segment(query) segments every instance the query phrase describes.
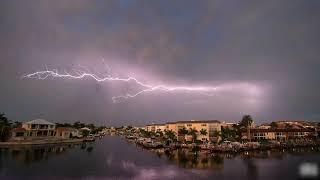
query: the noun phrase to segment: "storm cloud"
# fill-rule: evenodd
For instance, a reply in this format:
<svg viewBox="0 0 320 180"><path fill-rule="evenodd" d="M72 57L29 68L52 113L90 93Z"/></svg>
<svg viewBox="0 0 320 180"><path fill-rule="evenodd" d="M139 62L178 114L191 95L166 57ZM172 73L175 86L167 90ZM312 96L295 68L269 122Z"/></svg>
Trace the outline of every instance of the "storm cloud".
<svg viewBox="0 0 320 180"><path fill-rule="evenodd" d="M281 1L205 1L177 0L151 1L147 0L131 1L126 0L110 1L33 0L27 1L4 0L0 2L0 95L1 99L0 112L5 112L10 119L23 121L41 117L56 122L69 122L80 121L111 125L136 124L192 119L215 119L235 122L240 120L243 114L252 114L257 123L283 119L303 119L319 121L320 115L320 86L319 82L320 52L320 20L320 1L285 0ZM149 93L116 104L112 103L111 97L118 94L124 94L137 88L134 84L112 83L106 82L98 83L91 79L80 80L62 79L57 78L44 80L28 79L20 78L25 74L48 68L70 71L80 66L84 66L101 75L106 71L106 65L112 68L113 73L123 76L133 75L143 81L154 84L183 85L212 85L249 83L259 87L259 96L252 99L243 96L242 90L210 97L187 93Z"/></svg>

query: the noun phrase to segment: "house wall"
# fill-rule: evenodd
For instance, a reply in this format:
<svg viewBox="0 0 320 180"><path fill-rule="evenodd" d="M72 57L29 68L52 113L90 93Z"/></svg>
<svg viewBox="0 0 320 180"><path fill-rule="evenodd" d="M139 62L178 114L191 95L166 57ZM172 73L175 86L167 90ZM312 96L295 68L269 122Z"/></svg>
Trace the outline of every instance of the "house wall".
<svg viewBox="0 0 320 180"><path fill-rule="evenodd" d="M164 132L166 128L166 125L155 125L155 131L159 131Z"/></svg>
<svg viewBox="0 0 320 180"><path fill-rule="evenodd" d="M66 139L70 138L71 131L56 131L56 136L57 138Z"/></svg>
<svg viewBox="0 0 320 180"><path fill-rule="evenodd" d="M212 135L214 131L222 132L221 131L221 124L219 123L201 122L192 121L188 122L178 122L174 124L172 123L167 123L166 126L166 130L172 130L178 136L178 140L182 141L186 140L187 141L191 141L190 138L192 136L188 135L179 135L178 133L180 129L185 128L188 130L190 129L194 129L197 130L197 140L202 140L200 141L209 140L207 141L213 140ZM199 132L203 129L206 130L207 134L205 135L203 135ZM219 139L220 138L215 138L215 140Z"/></svg>
<svg viewBox="0 0 320 180"><path fill-rule="evenodd" d="M176 123L167 123L166 126L166 130L171 131L173 131L175 134L176 136L178 134L178 130L177 125Z"/></svg>
<svg viewBox="0 0 320 180"><path fill-rule="evenodd" d="M194 129L197 131L197 140L209 140L209 124L207 123L199 123L191 122L189 123L185 123L185 126L187 130ZM201 135L200 131L203 129L206 130L207 134L205 135Z"/></svg>
<svg viewBox="0 0 320 180"><path fill-rule="evenodd" d="M208 132L209 140L210 141L212 141L217 142L221 140L221 139L220 135L219 137L215 137L214 135L215 131L220 132L221 132L221 127L222 127L221 123L208 123L209 129L207 132Z"/></svg>
<svg viewBox="0 0 320 180"><path fill-rule="evenodd" d="M155 132L155 126L153 125L147 125L146 128L147 131L149 132L153 131L151 132Z"/></svg>
<svg viewBox="0 0 320 180"><path fill-rule="evenodd" d="M53 137L55 136L55 125L47 124L39 124L23 123L22 126L22 128L26 129L26 138L29 139L40 139L44 138Z"/></svg>
<svg viewBox="0 0 320 180"><path fill-rule="evenodd" d="M11 138L9 139L16 141L20 141L25 139L27 135L27 132L11 132ZM17 136L18 135L20 136Z"/></svg>

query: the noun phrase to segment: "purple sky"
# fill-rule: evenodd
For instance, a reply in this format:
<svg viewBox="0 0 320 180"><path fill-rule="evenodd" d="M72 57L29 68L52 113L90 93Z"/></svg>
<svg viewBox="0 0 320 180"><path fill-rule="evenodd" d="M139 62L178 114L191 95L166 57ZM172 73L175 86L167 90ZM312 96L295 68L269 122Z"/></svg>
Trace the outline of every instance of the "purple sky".
<svg viewBox="0 0 320 180"><path fill-rule="evenodd" d="M249 1L164 0L160 1L141 0L137 1L121 0L117 1L83 0L74 1L64 0L31 0L27 1L3 0L0 4L0 112L4 112L12 120L24 121L38 118L42 118L55 122L72 122L79 121L110 125L157 123L170 121L196 119L214 119L235 122L240 121L243 114L251 114L257 123L288 119L304 119L320 122L320 70L320 20L320 1L287 0ZM212 97L205 96L194 93L168 93L158 92L148 93L114 104L111 97L141 90L136 84L119 82L97 82L89 78L81 80L50 78L45 80L29 79L21 79L23 75L48 68L69 71L80 65L101 76L107 72L106 64L112 68L112 73L120 77L134 76L145 83L184 86L225 86L232 87ZM247 87L240 85L244 83L251 84Z"/></svg>

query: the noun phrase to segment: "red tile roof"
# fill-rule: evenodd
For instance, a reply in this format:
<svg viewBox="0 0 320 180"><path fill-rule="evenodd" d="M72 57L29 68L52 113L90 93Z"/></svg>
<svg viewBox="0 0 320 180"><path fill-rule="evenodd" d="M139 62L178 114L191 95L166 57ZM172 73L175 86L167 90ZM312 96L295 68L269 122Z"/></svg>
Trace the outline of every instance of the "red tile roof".
<svg viewBox="0 0 320 180"><path fill-rule="evenodd" d="M22 128L23 127L20 127L12 129L12 132L26 132L26 129Z"/></svg>

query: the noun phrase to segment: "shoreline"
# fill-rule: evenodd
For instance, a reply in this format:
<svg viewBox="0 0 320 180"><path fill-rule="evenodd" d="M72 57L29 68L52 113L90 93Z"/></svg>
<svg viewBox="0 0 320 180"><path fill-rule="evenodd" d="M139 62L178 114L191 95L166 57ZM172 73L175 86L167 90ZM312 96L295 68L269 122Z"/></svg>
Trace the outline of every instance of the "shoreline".
<svg viewBox="0 0 320 180"><path fill-rule="evenodd" d="M214 145L210 147L203 147L203 145L197 144L198 145L193 145L189 144L188 146L184 146L180 143L172 145L165 145L161 143L159 141L157 145L151 145L147 143L136 141L138 140L132 140L125 138L127 142L135 144L135 145L147 150L157 150L161 149L165 151L181 150L186 149L184 150L189 150L195 152L200 152L211 154L222 154L226 153L231 154L236 154L249 152L266 151L274 151L272 150L279 151L284 151L292 149L307 148L315 149L316 150L320 152L320 141L316 141L305 143L296 144L292 144L288 143L275 145L276 144L270 145L263 144L256 146L228 146Z"/></svg>
<svg viewBox="0 0 320 180"><path fill-rule="evenodd" d="M84 139L63 139L61 140L42 140L26 141L22 142L24 141L18 142L19 141L4 142L0 142L0 148L6 148L22 146L32 146L43 145L60 144L73 144L80 143L84 142Z"/></svg>

